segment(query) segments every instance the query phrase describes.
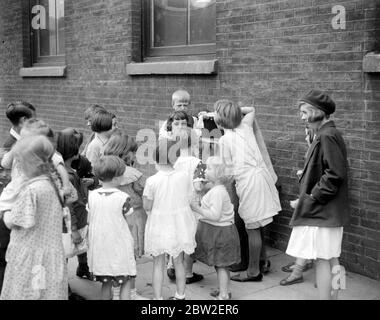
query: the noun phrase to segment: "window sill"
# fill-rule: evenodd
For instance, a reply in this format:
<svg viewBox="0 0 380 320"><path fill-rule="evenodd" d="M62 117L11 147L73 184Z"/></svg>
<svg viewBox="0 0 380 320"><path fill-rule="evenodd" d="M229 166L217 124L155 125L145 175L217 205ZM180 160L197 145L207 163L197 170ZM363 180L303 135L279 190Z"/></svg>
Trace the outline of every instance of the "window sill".
<svg viewBox="0 0 380 320"><path fill-rule="evenodd" d="M380 53L373 53L373 52L365 55L363 59L363 71L367 73L380 73Z"/></svg>
<svg viewBox="0 0 380 320"><path fill-rule="evenodd" d="M136 63L131 63L127 64L127 75L151 75L164 74L168 75L173 74L217 74L217 60L213 59L214 60L203 60L181 61L167 61Z"/></svg>
<svg viewBox="0 0 380 320"><path fill-rule="evenodd" d="M23 77L64 77L66 72L66 66L50 66L48 67L37 67L21 68L19 72L20 76Z"/></svg>

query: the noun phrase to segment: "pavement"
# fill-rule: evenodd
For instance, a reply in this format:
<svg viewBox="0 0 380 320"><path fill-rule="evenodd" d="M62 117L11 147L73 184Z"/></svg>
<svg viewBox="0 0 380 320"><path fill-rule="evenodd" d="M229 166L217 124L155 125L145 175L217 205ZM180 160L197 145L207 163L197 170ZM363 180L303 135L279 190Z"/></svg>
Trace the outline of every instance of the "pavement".
<svg viewBox="0 0 380 320"><path fill-rule="evenodd" d="M314 300L318 299L318 290L314 287L315 279L315 268L311 269L304 273L304 282L288 286L280 286L279 282L289 274L281 271L281 267L294 260L292 257L288 256L283 252L272 248L268 248L267 253L271 263L271 271L264 278L262 282L254 282L242 283L231 281L231 285L232 299L237 300ZM339 293L339 300L380 300L380 282L355 273L346 272L346 288ZM217 288L217 276L214 268L205 265L202 263L198 262L194 264L194 272L204 275L204 279L200 282L191 284L186 286L186 300L213 300L209 293ZM69 282L72 290L83 297L88 300L101 300L100 292L101 286L100 283L78 278L75 274L77 263L76 257L69 260ZM143 257L137 261L137 271L136 286L139 294L149 299L153 299L152 278L152 259L149 257ZM163 289L163 295L164 299L174 295L175 291L175 283L165 277Z"/></svg>

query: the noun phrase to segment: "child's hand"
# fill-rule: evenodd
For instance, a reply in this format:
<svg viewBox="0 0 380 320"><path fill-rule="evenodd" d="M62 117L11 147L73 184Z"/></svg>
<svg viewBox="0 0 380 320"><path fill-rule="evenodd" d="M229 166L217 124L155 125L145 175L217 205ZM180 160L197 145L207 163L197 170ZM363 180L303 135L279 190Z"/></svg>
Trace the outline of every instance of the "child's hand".
<svg viewBox="0 0 380 320"><path fill-rule="evenodd" d="M299 199L295 199L297 200L290 201L290 205L294 210L297 206L299 201Z"/></svg>
<svg viewBox="0 0 380 320"><path fill-rule="evenodd" d="M199 212L201 208L198 202L194 201L193 200L190 204L191 209L196 212Z"/></svg>
<svg viewBox="0 0 380 320"><path fill-rule="evenodd" d="M76 231L72 231L71 235L73 243L76 244L77 244L81 243L83 239L82 238L78 230L74 230Z"/></svg>
<svg viewBox="0 0 380 320"><path fill-rule="evenodd" d="M94 183L94 179L92 178L84 178L80 180L82 181L82 182L85 187L87 188L93 185Z"/></svg>

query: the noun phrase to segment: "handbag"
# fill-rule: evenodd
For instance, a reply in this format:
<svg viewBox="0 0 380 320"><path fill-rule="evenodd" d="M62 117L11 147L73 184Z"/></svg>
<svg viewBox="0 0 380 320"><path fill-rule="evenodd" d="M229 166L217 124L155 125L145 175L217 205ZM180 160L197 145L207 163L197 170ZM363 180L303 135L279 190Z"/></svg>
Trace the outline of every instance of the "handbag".
<svg viewBox="0 0 380 320"><path fill-rule="evenodd" d="M62 240L66 259L79 255L88 251L88 225L78 230L79 233L82 239L81 243L75 244L72 239L71 222L71 214L69 208L65 204L53 179L51 177L51 182L62 207L63 211L63 218L67 231L66 233L62 233Z"/></svg>

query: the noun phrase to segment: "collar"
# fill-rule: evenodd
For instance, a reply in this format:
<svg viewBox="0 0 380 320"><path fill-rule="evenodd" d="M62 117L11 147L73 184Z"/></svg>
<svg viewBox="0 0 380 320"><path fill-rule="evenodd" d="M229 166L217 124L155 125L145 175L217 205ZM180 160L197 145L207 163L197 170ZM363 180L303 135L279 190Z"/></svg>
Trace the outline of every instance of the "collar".
<svg viewBox="0 0 380 320"><path fill-rule="evenodd" d="M316 133L316 135L321 135L319 134L329 128L334 127L335 127L335 124L333 120L330 120L328 121L321 126Z"/></svg>
<svg viewBox="0 0 380 320"><path fill-rule="evenodd" d="M13 127L10 129L10 135L16 139L17 141L20 140L21 136L20 138L19 132L18 134Z"/></svg>

